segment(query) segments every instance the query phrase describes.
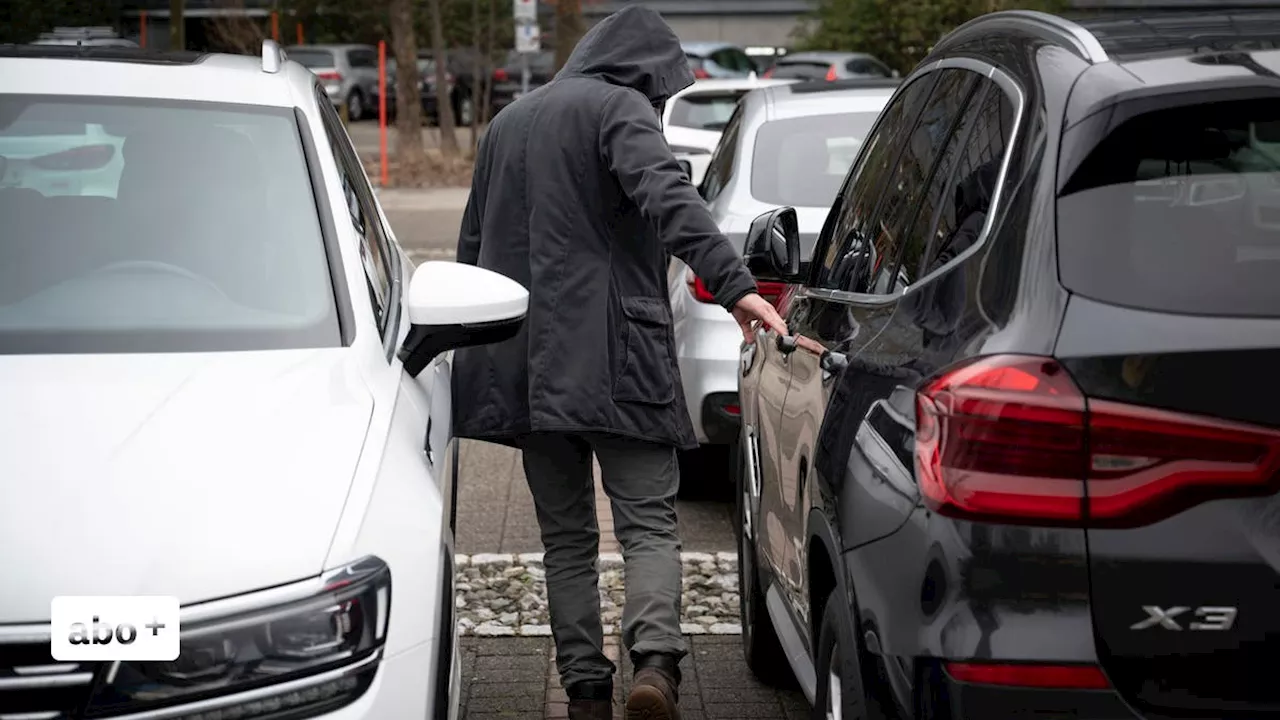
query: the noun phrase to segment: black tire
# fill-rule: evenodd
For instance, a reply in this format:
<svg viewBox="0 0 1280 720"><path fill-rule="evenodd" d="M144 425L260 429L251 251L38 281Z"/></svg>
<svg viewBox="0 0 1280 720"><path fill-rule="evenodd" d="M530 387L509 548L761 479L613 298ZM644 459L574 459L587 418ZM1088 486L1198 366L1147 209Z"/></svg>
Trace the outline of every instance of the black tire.
<svg viewBox="0 0 1280 720"><path fill-rule="evenodd" d="M872 661L861 646L854 629L854 622L849 609L840 600L837 591L830 596L825 604L819 636L816 668L816 691L812 714L813 720L827 720L834 717L843 720L882 720L886 717L881 704L867 688L868 675L865 664ZM839 698L833 697L832 686L839 687Z"/></svg>
<svg viewBox="0 0 1280 720"><path fill-rule="evenodd" d="M365 98L359 89L353 89L349 94L346 100L349 121L354 122L363 119L366 108Z"/></svg>
<svg viewBox="0 0 1280 720"><path fill-rule="evenodd" d="M765 597L755 559L754 540L744 533L746 518L746 475L744 465L746 459L740 450L745 446L740 441L734 444L736 465L735 480L736 532L738 539L738 584L743 647L746 664L758 679L769 685L787 687L795 684L794 676L765 605Z"/></svg>

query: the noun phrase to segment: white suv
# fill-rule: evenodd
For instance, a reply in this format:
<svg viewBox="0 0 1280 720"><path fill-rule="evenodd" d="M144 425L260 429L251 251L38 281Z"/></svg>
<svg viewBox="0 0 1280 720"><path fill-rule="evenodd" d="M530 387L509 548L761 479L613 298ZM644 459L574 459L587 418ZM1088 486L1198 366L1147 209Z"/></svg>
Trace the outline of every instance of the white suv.
<svg viewBox="0 0 1280 720"><path fill-rule="evenodd" d="M452 504L456 451L451 439L450 350L514 336L527 309L527 291L513 280L465 264L427 263L413 271L389 227L336 112L316 77L266 42L262 56L162 56L119 50L85 60L75 48L0 48L0 128L64 123L98 127L120 148L120 170L97 194L49 191L47 182L0 188L0 528L0 717L238 718L456 718L459 663L454 617ZM174 662L56 662L49 645L52 597L174 595L181 603L181 652Z"/></svg>

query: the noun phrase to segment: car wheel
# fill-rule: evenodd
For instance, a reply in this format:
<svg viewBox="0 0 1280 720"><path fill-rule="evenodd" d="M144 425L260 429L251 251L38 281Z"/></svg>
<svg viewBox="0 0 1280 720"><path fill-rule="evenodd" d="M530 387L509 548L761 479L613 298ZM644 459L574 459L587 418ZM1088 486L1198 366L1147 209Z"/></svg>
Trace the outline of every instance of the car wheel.
<svg viewBox="0 0 1280 720"><path fill-rule="evenodd" d="M816 669L816 690L812 716L814 720L884 720L885 715L879 702L875 701L867 690L863 664L871 660L862 649L854 631L854 625L849 608L840 602L837 590L830 596L825 604L819 636Z"/></svg>
<svg viewBox="0 0 1280 720"><path fill-rule="evenodd" d="M740 449L746 446L739 442L734 445L737 451L736 492L738 551L738 580L741 632L746 664L758 679L772 685L786 685L791 683L794 677L765 605L765 595L761 586L757 565L753 537L744 531L749 520L745 465L746 458Z"/></svg>
<svg viewBox="0 0 1280 720"><path fill-rule="evenodd" d="M356 121L363 119L365 106L364 105L364 99L361 91L357 89L353 89L348 96L346 101L349 121Z"/></svg>

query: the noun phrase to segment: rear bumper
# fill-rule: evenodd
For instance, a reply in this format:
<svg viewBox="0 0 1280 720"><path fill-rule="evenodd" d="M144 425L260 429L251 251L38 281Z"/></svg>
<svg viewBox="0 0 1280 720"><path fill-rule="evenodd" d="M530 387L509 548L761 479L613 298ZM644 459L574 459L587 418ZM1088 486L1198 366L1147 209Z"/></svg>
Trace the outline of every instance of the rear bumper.
<svg viewBox="0 0 1280 720"><path fill-rule="evenodd" d="M738 387L739 351L742 336L737 326L727 312L718 306L690 307L690 314L679 334L677 357L686 401L698 441L703 444L728 444L737 438L740 420L715 409L724 407L729 398L736 402Z"/></svg>

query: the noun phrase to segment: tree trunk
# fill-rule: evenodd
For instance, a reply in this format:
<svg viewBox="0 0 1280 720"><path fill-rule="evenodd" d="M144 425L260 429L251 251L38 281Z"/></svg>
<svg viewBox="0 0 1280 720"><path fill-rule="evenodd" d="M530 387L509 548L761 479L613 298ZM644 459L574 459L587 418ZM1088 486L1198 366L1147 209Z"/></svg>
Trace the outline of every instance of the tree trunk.
<svg viewBox="0 0 1280 720"><path fill-rule="evenodd" d="M472 44L474 49L471 90L472 110L470 141L471 156L475 158L478 142L481 107L478 101L477 93L481 92L484 87L481 50L479 0L471 0L472 18Z"/></svg>
<svg viewBox="0 0 1280 720"><path fill-rule="evenodd" d="M396 184L417 186L422 182L427 163L423 139L421 112L421 100L417 67L417 46L414 27L414 0L390 0L389 15L393 51L396 62L396 133L395 154L397 161Z"/></svg>
<svg viewBox="0 0 1280 720"><path fill-rule="evenodd" d="M581 8L581 0L555 0L555 67L557 72L564 66L577 43L585 31Z"/></svg>
<svg viewBox="0 0 1280 720"><path fill-rule="evenodd" d="M448 72L446 43L444 37L441 0L429 0L432 28L431 28L433 51L436 63L435 71L437 94L437 113L439 120L440 144L442 153L449 158L460 154L455 128L455 121L447 79Z"/></svg>
<svg viewBox="0 0 1280 720"><path fill-rule="evenodd" d="M496 0L486 0L488 7L488 17L486 26L487 34L484 55L486 62L485 76L483 80L482 109L480 116L486 123L492 118L492 95L496 62L494 56L495 49L496 17Z"/></svg>
<svg viewBox="0 0 1280 720"><path fill-rule="evenodd" d="M170 51L182 51L186 49L185 25L185 0L171 0L170 5Z"/></svg>

